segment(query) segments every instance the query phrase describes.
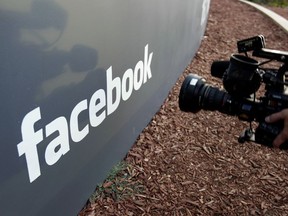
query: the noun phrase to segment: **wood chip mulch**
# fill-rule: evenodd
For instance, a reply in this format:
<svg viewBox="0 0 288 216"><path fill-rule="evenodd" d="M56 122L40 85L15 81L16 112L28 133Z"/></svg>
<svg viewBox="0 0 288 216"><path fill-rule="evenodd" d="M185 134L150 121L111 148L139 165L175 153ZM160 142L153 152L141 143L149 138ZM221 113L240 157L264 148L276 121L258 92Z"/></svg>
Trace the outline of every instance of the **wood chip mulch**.
<svg viewBox="0 0 288 216"><path fill-rule="evenodd" d="M238 144L237 138L242 131L248 127L248 123L243 122L234 117L211 111L201 111L196 114L180 112L178 105L178 98L179 90L184 79L189 73L196 73L204 77L210 84L221 87L222 81L211 76L210 69L212 61L228 59L233 52L237 52L236 41L260 34L265 35L267 47L282 50L288 50L288 35L284 32L268 18L254 9L236 0L211 0L211 6L207 29L201 46L195 57L172 89L160 110L140 135L137 141L123 162L125 166L111 179L107 179L101 186L97 187L94 197L83 209L78 216L113 215L126 215L130 216L147 215L173 215L177 216L186 215L288 215L288 152L269 148L253 143Z"/></svg>

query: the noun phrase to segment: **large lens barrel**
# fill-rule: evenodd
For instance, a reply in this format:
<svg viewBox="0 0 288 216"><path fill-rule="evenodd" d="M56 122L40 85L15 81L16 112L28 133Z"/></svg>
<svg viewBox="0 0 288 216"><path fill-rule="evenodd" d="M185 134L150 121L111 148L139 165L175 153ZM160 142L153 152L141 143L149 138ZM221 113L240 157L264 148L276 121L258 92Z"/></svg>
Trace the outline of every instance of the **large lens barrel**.
<svg viewBox="0 0 288 216"><path fill-rule="evenodd" d="M235 115L233 105L231 100L231 96L227 93L205 83L205 80L199 76L194 74L189 74L185 79L181 87L179 98L179 106L182 111L196 113L202 109L209 110L214 111L212 110L217 110L226 114Z"/></svg>

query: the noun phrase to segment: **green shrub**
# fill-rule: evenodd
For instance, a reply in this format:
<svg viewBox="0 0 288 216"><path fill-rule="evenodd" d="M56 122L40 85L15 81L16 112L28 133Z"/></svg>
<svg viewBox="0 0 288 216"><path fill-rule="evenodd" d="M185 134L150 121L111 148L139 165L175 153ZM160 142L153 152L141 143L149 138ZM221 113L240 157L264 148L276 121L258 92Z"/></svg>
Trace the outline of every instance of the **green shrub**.
<svg viewBox="0 0 288 216"><path fill-rule="evenodd" d="M254 2L259 4L263 4L272 6L283 7L287 7L288 5L288 0L250 0L248 1Z"/></svg>

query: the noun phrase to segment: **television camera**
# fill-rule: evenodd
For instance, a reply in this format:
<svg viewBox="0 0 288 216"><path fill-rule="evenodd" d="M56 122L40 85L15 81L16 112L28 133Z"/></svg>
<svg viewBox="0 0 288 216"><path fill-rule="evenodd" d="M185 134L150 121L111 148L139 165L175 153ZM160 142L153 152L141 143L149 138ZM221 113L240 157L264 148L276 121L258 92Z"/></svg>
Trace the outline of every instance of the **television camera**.
<svg viewBox="0 0 288 216"><path fill-rule="evenodd" d="M196 113L202 109L205 110L216 111L233 116L238 116L239 120L250 122L250 127L244 130L237 140L241 143L252 141L272 148L272 143L275 138L283 129L283 121L272 123L265 122L265 117L269 115L280 111L288 107L288 97L286 77L286 72L288 72L288 52L270 49L265 48L265 37L259 34L258 36L238 41L237 43L238 53L232 54L229 61L214 61L211 66L211 75L221 79L225 90L221 90L211 85L207 84L205 79L195 74L189 74L182 84L179 95L179 106L182 111ZM277 61L282 65L277 68L264 68L263 65L273 61ZM262 84L264 84L264 93L259 98L257 92ZM288 142L284 142L280 147L282 149L288 149ZM248 52L258 59L266 59L261 62L253 58L248 56ZM252 122L256 122L257 126L253 128Z"/></svg>

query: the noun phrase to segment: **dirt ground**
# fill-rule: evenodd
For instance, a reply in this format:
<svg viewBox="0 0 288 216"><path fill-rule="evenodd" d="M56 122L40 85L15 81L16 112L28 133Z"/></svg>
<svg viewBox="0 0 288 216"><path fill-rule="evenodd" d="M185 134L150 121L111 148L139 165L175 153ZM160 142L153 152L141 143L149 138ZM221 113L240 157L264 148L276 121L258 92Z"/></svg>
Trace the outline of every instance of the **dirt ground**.
<svg viewBox="0 0 288 216"><path fill-rule="evenodd" d="M237 40L261 34L265 36L267 48L283 50L288 50L288 34L285 33L269 19L254 9L236 0L211 0L211 6L207 29L201 46L195 57L172 89L160 110L141 134L116 173L105 180L98 188L87 204L79 214L79 216L114 215L152 215L156 216L169 215L264 215L288 215L288 152L269 148L253 143L240 144L237 140L239 134L250 125L237 118L216 112L206 111L201 111L196 114L181 112L178 106L178 97L181 85L185 77L190 73L196 73L206 79L208 83L218 87L222 86L222 81L210 75L210 64L215 60L228 60L231 54L237 52L236 44ZM275 9L277 10L288 16L287 9Z"/></svg>

